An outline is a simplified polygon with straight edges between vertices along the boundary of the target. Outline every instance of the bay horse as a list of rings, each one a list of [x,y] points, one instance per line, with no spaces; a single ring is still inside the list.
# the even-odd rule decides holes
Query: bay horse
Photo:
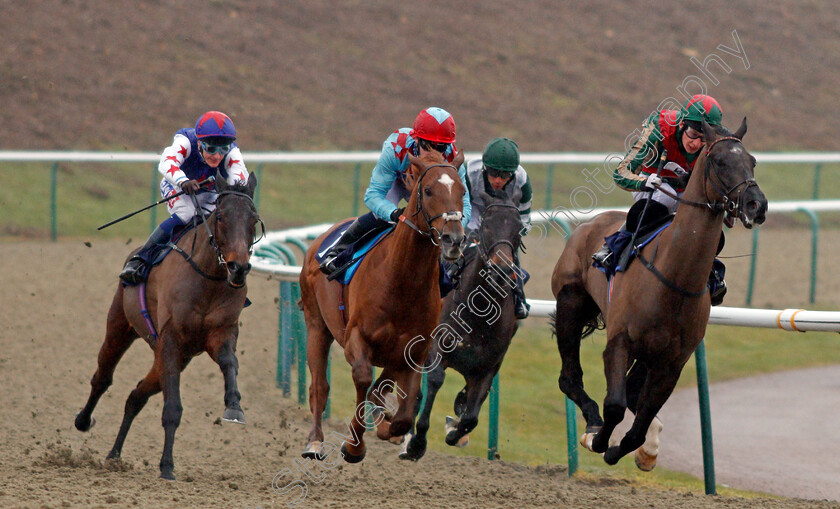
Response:
[[[552,274],[552,292],[556,299],[555,330],[563,367],[558,382],[560,388],[581,410],[586,421],[586,430],[580,443],[591,451],[604,454],[605,463],[614,464],[628,452],[636,451],[636,463],[642,470],[651,470],[655,464],[656,456],[641,448],[651,423],[674,389],[684,365],[703,338],[710,313],[710,300],[706,286],[724,223],[731,227],[737,217],[747,229],[764,222],[768,202],[754,178],[755,159],[741,143],[747,128],[745,117],[738,130],[734,134],[723,128],[713,128],[704,122],[702,128],[706,147],[696,162],[672,223],[657,238],[642,249],[640,260],[614,276],[612,291],[604,274],[592,265],[591,255],[603,244],[604,238],[617,230],[626,215],[615,212],[604,213],[578,227],[569,238]],[[597,405],[584,390],[580,360],[580,340],[605,322],[607,341],[603,356],[607,387],[603,422]],[[610,445],[610,436],[625,414],[626,407],[636,414],[632,426],[617,445]]]
[[[411,166],[405,171],[406,187],[412,191],[407,206],[395,229],[367,254],[349,284],[344,287],[337,281],[328,281],[314,257],[327,232],[314,241],[307,251],[300,278],[302,307],[308,332],[307,359],[311,377],[309,399],[313,422],[302,457],[323,460],[330,454],[324,441],[321,421],[329,393],[326,370],[330,346],[334,339],[343,347],[356,389],[356,412],[347,420],[350,434],[342,439],[341,454],[346,462],[355,463],[364,459],[366,448],[363,437],[365,429],[365,409],[374,394],[384,403],[384,397],[399,394],[402,398],[389,419],[381,412],[376,435],[382,439],[404,436],[412,424],[414,407],[419,391],[422,367],[431,344],[431,334],[437,323],[441,307],[439,284],[440,254],[449,261],[461,257],[464,231],[461,221],[465,188],[456,170],[464,160],[460,153],[452,164],[447,164],[440,153],[430,152],[421,158],[409,155]],[[385,368],[371,388],[373,365]]]
[[[76,429],[87,432],[95,423],[92,414],[97,402],[111,384],[116,365],[135,339],[142,336],[155,353],[151,369],[130,394],[125,404],[124,417],[113,447],[107,457],[111,459],[120,457],[125,438],[133,420],[153,394],[163,391],[162,423],[165,434],[163,454],[160,463],[161,478],[174,480],[173,448],[175,432],[181,420],[180,375],[192,358],[206,351],[218,365],[224,377],[225,421],[245,424],[237,382],[238,362],[235,353],[239,329],[238,320],[247,298],[246,277],[250,269],[250,253],[259,219],[253,199],[257,178],[251,174],[246,185],[229,185],[218,174],[215,183],[218,194],[215,211],[206,219],[206,228],[199,224],[176,243],[180,257],[172,253],[151,271],[144,287],[125,287],[119,283],[108,314],[105,339],[98,356],[98,368],[91,381],[91,390],[87,403],[75,419]],[[144,290],[149,322],[142,316],[140,295]]]
[[[520,247],[523,228],[518,208],[519,194],[515,194],[512,200],[505,198],[494,198],[482,192],[485,208],[480,226],[474,235],[477,241],[477,255],[465,267],[459,286],[445,298],[439,326],[448,333],[448,337],[433,344],[426,361],[425,368],[428,374],[428,396],[415,424],[416,433],[410,435],[404,451],[400,455],[401,459],[419,460],[425,453],[431,411],[437,394],[444,382],[446,368],[453,368],[465,377],[466,384],[456,397],[454,408],[456,421],[447,423],[446,444],[457,445],[476,427],[481,406],[485,400],[518,326],[513,292],[518,274],[513,261],[515,254]]]

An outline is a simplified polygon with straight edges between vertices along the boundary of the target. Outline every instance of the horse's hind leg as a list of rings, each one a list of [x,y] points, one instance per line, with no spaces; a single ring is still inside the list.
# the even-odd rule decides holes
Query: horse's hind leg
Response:
[[[318,311],[310,312],[309,307],[304,308],[307,327],[307,362],[311,377],[311,383],[309,391],[309,401],[313,422],[302,457],[311,459],[322,460],[326,457],[323,447],[324,436],[322,428],[322,417],[325,410],[330,388],[327,378],[327,367],[330,347],[334,339],[320,315],[314,316],[310,314]]]
[[[583,381],[583,371],[580,360],[580,347],[584,328],[596,320],[600,312],[594,302],[580,286],[565,285],[558,294],[555,315],[555,330],[558,348],[561,357],[562,365],[561,373],[558,379],[558,385],[561,391],[573,401],[581,410],[587,425],[586,434],[597,432],[603,424],[598,405],[585,391]]]
[[[443,384],[445,379],[445,366],[440,363],[427,373],[427,397],[423,409],[419,408],[420,402],[417,402],[415,410],[416,420],[415,425],[415,434],[413,434],[407,444],[405,449],[400,455],[400,459],[408,459],[416,461],[423,457],[426,451],[427,445],[427,433],[430,426],[430,416],[436,396]]]
[[[346,462],[355,463],[362,461],[366,453],[366,448],[363,437],[366,427],[365,418],[366,412],[367,394],[373,380],[369,349],[357,329],[348,332],[348,337],[345,346],[345,356],[352,369],[352,376],[356,390],[356,407],[353,417],[350,422],[350,441],[345,440],[340,448]]]
[[[147,402],[149,397],[161,391],[159,372],[159,364],[157,358],[152,368],[143,380],[140,381],[137,386],[130,394],[126,401],[123,420],[113,446],[107,457],[109,459],[119,458],[126,436],[135,417],[140,412]]]
[[[241,396],[237,386],[238,360],[235,354],[236,335],[234,334],[224,338],[221,342],[210,341],[211,347],[208,352],[211,357],[219,366],[224,377],[225,389],[224,399],[225,405],[225,411],[222,418],[223,421],[241,424],[245,424],[245,420],[244,413],[240,406]]]
[[[98,354],[98,368],[91,380],[91,391],[87,403],[75,418],[75,427],[81,431],[88,431],[96,421],[92,419],[92,413],[100,398],[112,383],[114,370],[123,355],[138,336],[126,318],[123,309],[123,288],[118,288],[108,314],[105,339]]]

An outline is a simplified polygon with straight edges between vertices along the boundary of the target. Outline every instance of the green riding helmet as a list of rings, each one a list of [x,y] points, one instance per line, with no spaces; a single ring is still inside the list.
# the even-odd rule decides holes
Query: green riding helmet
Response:
[[[699,94],[692,97],[685,105],[682,109],[682,119],[685,120],[700,123],[703,119],[709,124],[713,126],[720,126],[722,121],[723,112],[719,104],[715,99],[707,95]]]
[[[498,171],[511,173],[515,173],[519,165],[520,158],[520,154],[518,146],[514,141],[507,138],[495,138],[486,145],[482,155],[482,163],[485,168],[491,168]]]

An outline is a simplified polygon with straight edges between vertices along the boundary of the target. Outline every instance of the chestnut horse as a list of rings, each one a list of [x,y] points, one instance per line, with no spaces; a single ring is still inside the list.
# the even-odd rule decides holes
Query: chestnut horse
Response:
[[[450,166],[439,153],[432,152],[420,159],[410,154],[411,164],[405,174],[407,188],[412,191],[404,213],[394,230],[369,252],[346,287],[335,281],[328,281],[314,256],[327,233],[315,240],[307,251],[300,279],[302,304],[308,333],[307,360],[312,379],[309,394],[313,423],[303,457],[324,460],[329,454],[325,447],[321,421],[329,393],[326,372],[328,354],[333,338],[343,347],[347,362],[351,365],[357,404],[353,417],[348,419],[350,436],[344,438],[341,451],[345,461],[355,463],[363,460],[366,450],[363,435],[365,428],[365,411],[369,389],[380,398],[397,393],[403,398],[389,420],[381,412],[377,435],[383,440],[404,435],[411,426],[421,378],[421,370],[431,343],[431,333],[437,324],[441,307],[439,284],[439,256],[453,261],[461,256],[464,231],[461,222],[465,190],[457,171],[464,157],[460,154]],[[373,365],[385,368],[371,389]]]
[[[755,159],[747,151],[741,141],[747,129],[745,118],[736,133],[702,124],[707,148],[698,158],[672,223],[652,242],[642,249],[640,259],[614,276],[611,293],[605,274],[592,266],[591,256],[603,243],[605,237],[617,230],[625,214],[613,212],[604,213],[577,228],[569,238],[552,274],[552,291],[557,300],[555,326],[562,367],[558,382],[561,390],[580,407],[587,424],[581,443],[589,450],[603,454],[607,464],[614,464],[627,453],[641,448],[652,421],[674,389],[684,365],[703,338],[710,313],[710,300],[706,287],[724,221],[731,227],[737,217],[747,229],[764,222],[768,203],[754,178]],[[602,421],[597,404],[584,391],[580,361],[580,340],[598,326],[600,318],[606,323],[607,343],[603,356],[607,388]],[[633,424],[618,445],[609,445],[610,435],[624,417],[626,407],[636,414]],[[636,453],[636,462],[643,471],[652,469],[657,457],[642,449]]]
[[[151,271],[145,287],[148,316],[157,332],[156,338],[141,311],[140,295],[144,287],[125,287],[119,284],[108,314],[105,340],[98,355],[98,368],[92,379],[89,399],[75,420],[76,429],[87,432],[95,423],[92,414],[97,402],[111,384],[116,365],[135,339],[142,336],[154,351],[154,361],[150,370],[128,397],[121,426],[108,458],[119,458],[128,430],[150,396],[162,391],[164,400],[162,422],[165,433],[164,448],[160,464],[161,478],[174,480],[173,443],[182,412],[179,384],[180,374],[193,357],[206,351],[220,367],[224,378],[225,421],[245,424],[236,379],[239,364],[235,354],[238,332],[238,319],[247,298],[246,277],[250,269],[250,252],[259,218],[253,200],[253,194],[257,183],[255,175],[251,173],[247,185],[227,185],[224,179],[217,176],[216,187],[218,194],[216,209],[206,220],[206,227],[199,225],[176,243],[180,254],[172,253]]]

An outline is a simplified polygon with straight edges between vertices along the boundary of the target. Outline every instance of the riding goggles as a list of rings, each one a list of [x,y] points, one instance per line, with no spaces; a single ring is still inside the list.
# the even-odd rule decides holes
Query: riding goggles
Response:
[[[421,148],[425,150],[433,150],[443,154],[448,150],[450,144],[446,143],[433,142],[422,139],[418,139]]]
[[[232,144],[220,145],[212,145],[207,143],[203,141],[199,141],[199,144],[202,151],[209,155],[219,154],[223,156],[230,152],[232,148]]]
[[[688,138],[692,140],[699,139],[702,143],[704,140],[704,135],[700,132],[697,131],[690,127],[685,128],[685,133]]]
[[[489,176],[495,178],[511,178],[514,173],[506,170],[501,170],[485,166],[484,165],[484,169]]]

